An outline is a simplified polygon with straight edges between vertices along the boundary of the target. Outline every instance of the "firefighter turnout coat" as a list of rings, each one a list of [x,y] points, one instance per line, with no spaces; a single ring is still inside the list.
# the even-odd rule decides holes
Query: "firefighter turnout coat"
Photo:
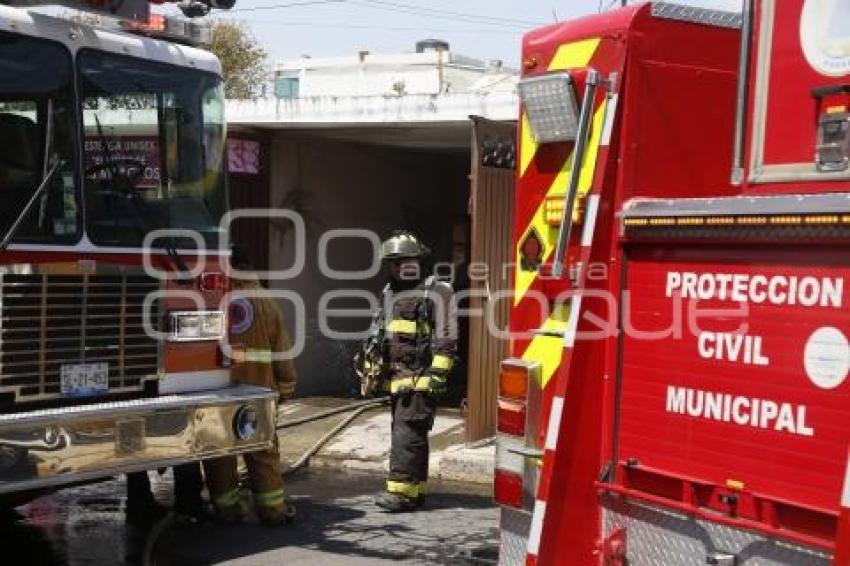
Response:
[[[283,316],[275,300],[263,295],[263,290],[256,280],[234,280],[234,291],[229,310],[231,342],[235,352],[235,364],[232,371],[233,382],[277,389],[281,400],[290,399],[294,392],[296,376],[293,360],[280,358],[290,350],[290,341],[283,325]],[[262,522],[279,523],[286,517],[286,508],[279,451],[276,440],[274,448],[244,455],[257,514]],[[205,461],[205,468],[212,501],[217,514],[226,520],[236,520],[242,514],[237,479],[237,462],[234,456]]]

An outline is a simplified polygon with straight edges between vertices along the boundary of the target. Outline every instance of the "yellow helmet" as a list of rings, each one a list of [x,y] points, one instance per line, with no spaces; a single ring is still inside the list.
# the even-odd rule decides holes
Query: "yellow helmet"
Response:
[[[429,254],[430,250],[423,244],[419,240],[416,236],[408,232],[398,232],[383,242],[381,246],[381,261],[405,258],[424,258]]]

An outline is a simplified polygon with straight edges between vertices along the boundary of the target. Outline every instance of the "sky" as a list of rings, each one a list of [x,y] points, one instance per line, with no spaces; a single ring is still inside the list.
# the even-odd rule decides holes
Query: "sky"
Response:
[[[620,3],[620,0],[429,0],[423,2],[414,0],[237,0],[236,6],[225,18],[242,21],[270,54],[269,63],[309,55],[314,57],[348,55],[364,50],[376,53],[399,53],[413,51],[416,41],[428,38],[442,39],[449,42],[454,52],[484,60],[500,59],[510,66],[518,67],[520,39],[524,31],[556,21],[594,13]],[[681,3],[740,11],[741,0],[675,0]]]

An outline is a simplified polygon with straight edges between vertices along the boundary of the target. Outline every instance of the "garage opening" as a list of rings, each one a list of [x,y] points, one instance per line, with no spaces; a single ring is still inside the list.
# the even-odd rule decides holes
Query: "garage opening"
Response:
[[[385,272],[365,273],[373,262],[372,242],[351,230],[367,230],[382,240],[396,229],[407,229],[420,236],[432,251],[426,266],[451,279],[457,293],[472,287],[500,289],[499,281],[470,281],[468,266],[474,261],[500,261],[499,252],[507,256],[512,196],[511,145],[514,125],[473,122],[408,126],[378,127],[328,127],[249,130],[231,130],[230,140],[260,140],[257,181],[268,183],[267,202],[270,209],[293,211],[303,222],[303,234],[290,218],[244,219],[234,224],[234,232],[257,258],[257,265],[267,265],[270,270],[286,271],[303,260],[303,266],[290,276],[269,278],[268,287],[290,294],[280,299],[291,333],[303,335],[303,349],[296,359],[299,396],[354,395],[360,388],[351,362],[363,339],[354,334],[368,329],[372,307],[367,296],[378,298],[387,280]],[[494,409],[486,398],[494,391],[501,344],[492,345],[466,317],[459,321],[458,361],[450,379],[446,403],[456,407],[468,399],[469,412],[480,424],[469,431],[475,439],[492,435]],[[244,173],[231,173],[231,203],[263,203],[263,199],[239,193],[257,191],[256,183],[247,181]],[[503,160],[482,165],[497,136],[505,141]],[[473,187],[479,180],[487,186],[480,193]],[[492,201],[500,193],[500,205],[482,204]],[[504,251],[493,244],[504,240]],[[477,334],[471,346],[470,332]]]

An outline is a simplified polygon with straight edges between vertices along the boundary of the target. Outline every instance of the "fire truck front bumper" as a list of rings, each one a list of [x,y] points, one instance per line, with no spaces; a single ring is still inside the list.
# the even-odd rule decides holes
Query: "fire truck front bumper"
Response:
[[[267,389],[249,386],[233,386],[219,390],[171,395],[127,401],[95,403],[77,406],[0,415],[0,494],[91,480],[126,472],[165,467],[187,462],[265,449],[272,446],[275,432],[276,393]]]

